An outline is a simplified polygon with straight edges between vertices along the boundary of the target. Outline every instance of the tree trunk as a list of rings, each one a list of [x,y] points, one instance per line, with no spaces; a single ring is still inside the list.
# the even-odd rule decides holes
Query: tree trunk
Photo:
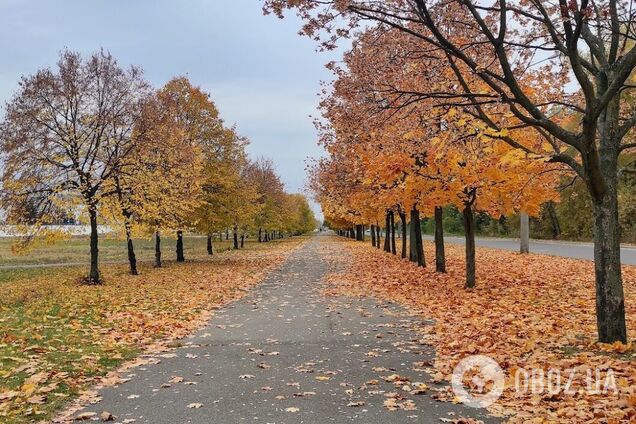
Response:
[[[261,243],[262,243],[262,230],[263,229],[259,228],[258,233],[258,242]]]
[[[375,225],[371,225],[370,228],[371,232],[371,236],[372,246],[375,247],[376,245],[376,240]]]
[[[395,224],[394,213],[392,210],[390,213],[390,219],[391,239],[391,253],[396,256],[396,250],[395,229]]]
[[[466,277],[465,288],[471,288],[475,287],[476,277],[475,250],[475,238],[474,217],[474,213],[472,208],[472,204],[464,206],[463,215],[465,238],[466,266]]]
[[[406,214],[404,211],[400,211],[399,214],[402,226],[402,251],[401,256],[404,260],[407,256],[407,225]]]
[[[390,212],[388,211],[386,212],[385,227],[385,233],[384,250],[385,252],[390,253],[391,249],[390,240]]]
[[[594,208],[594,246],[597,326],[599,341],[604,343],[627,342],[627,334],[625,316],[625,303],[621,271],[620,248],[620,228],[618,210],[618,163],[620,139],[616,139],[620,121],[620,110],[619,95],[607,105],[607,109],[598,120],[599,143],[600,149],[594,148],[596,142],[594,133],[590,136],[588,153],[583,155],[587,185],[593,200]]]
[[[90,272],[88,282],[88,284],[95,285],[101,284],[98,260],[98,237],[97,214],[97,210],[95,206],[90,206],[89,209],[90,225],[91,229],[90,238]]]
[[[529,230],[529,217],[527,213],[521,210],[520,215],[520,254],[528,254],[530,249],[529,248],[529,237],[530,239]]]
[[[123,192],[120,186],[119,178],[116,178],[116,187],[122,214],[124,221],[125,232],[126,236],[127,252],[129,264],[130,274],[133,275],[138,275],[136,256],[134,251],[134,247],[132,239],[132,231],[131,226],[132,214],[129,209],[125,205],[123,198]]]
[[[356,240],[359,241],[364,241],[363,232],[363,226],[358,224],[355,228],[356,234]]]
[[[616,185],[609,183],[608,193],[600,199],[594,201],[594,246],[596,293],[596,304],[597,322],[599,341],[605,343],[612,343],[618,341],[627,343],[627,335],[625,319],[625,308],[620,259],[620,233]]]
[[[560,224],[558,218],[558,216],[555,209],[555,205],[553,201],[548,201],[546,208],[551,221],[552,233],[552,239],[556,239],[560,236],[561,232]]]
[[[233,227],[233,247],[235,250],[240,248],[239,247],[238,236],[237,227],[235,224]]]
[[[127,222],[125,226],[126,228],[127,251],[128,255],[129,265],[131,275],[138,275],[136,256],[134,251],[134,247],[131,235],[130,225]]]
[[[240,240],[240,248],[243,249],[244,247],[244,242],[245,236],[246,235],[242,234]]]
[[[413,247],[414,262],[418,262],[418,266],[425,267],[426,265],[424,253],[423,248],[423,242],[421,230],[421,225],[419,212],[416,206],[414,206],[411,211],[411,216],[412,236],[411,243]]]
[[[443,232],[443,207],[435,207],[435,239],[436,261],[436,271],[442,273],[446,273],[445,258],[444,235]]]
[[[208,234],[207,239],[207,251],[208,255],[213,255],[213,246],[212,235],[210,234]]]
[[[155,262],[154,266],[159,269],[162,265],[161,258],[161,242],[160,233],[158,229],[155,233]]]
[[[379,225],[377,223],[376,226],[376,246],[379,250],[381,247],[381,229]]]
[[[177,230],[177,241],[176,250],[177,258],[177,262],[184,262],[185,260],[184,256],[183,235],[183,231],[179,230],[178,232]]]
[[[229,228],[226,227],[226,241],[229,241]]]
[[[413,215],[413,211],[411,211],[411,220],[409,224],[409,261],[413,262],[417,262],[417,246],[415,240],[416,239],[415,232],[415,226],[413,220],[412,221]]]

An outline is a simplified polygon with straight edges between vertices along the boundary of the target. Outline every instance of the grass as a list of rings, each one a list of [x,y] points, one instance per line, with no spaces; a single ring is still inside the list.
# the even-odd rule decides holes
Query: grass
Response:
[[[0,284],[7,283],[16,280],[32,278],[39,276],[45,273],[54,274],[60,271],[57,269],[53,269],[41,267],[39,268],[26,268],[4,269],[0,269]]]
[[[54,264],[64,263],[69,264],[89,263],[90,256],[89,251],[89,240],[87,236],[78,236],[52,244],[41,244],[24,254],[13,253],[12,248],[13,238],[0,238],[0,281],[2,281],[2,267],[27,265]],[[100,261],[103,263],[127,261],[127,253],[125,240],[102,236],[99,242]],[[184,236],[184,251],[186,258],[191,257],[199,258],[206,255],[206,237],[198,236]],[[153,261],[155,252],[154,240],[150,239],[134,239],[136,257],[140,261]],[[162,254],[165,259],[174,259],[176,239],[167,237],[162,239]],[[231,241],[222,241],[214,240],[214,250],[219,252],[231,248]],[[253,244],[253,240],[245,241]]]
[[[126,263],[103,265],[101,269],[105,284],[101,286],[82,286],[77,282],[86,271],[84,266],[45,268],[8,269],[0,270],[3,294],[0,298],[0,423],[17,424],[50,420],[59,408],[123,362],[132,358],[158,341],[166,343],[179,339],[201,325],[212,308],[241,296],[245,289],[256,283],[283,260],[301,239],[283,240],[264,244],[250,243],[245,250],[228,252],[210,257],[205,252],[205,238],[187,238],[186,263],[166,261],[161,269],[152,268],[150,249],[138,249],[143,260],[138,277],[129,276]],[[86,240],[74,239],[55,246],[49,255],[39,250],[37,263],[53,263],[62,260],[75,261],[86,247]],[[118,258],[117,247],[125,251],[121,242],[110,241],[103,243],[104,258]],[[166,248],[164,256],[171,256]]]

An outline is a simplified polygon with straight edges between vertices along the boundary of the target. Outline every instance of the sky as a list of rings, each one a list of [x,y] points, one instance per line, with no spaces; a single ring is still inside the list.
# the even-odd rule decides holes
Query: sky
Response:
[[[158,88],[174,76],[186,75],[193,83],[210,93],[226,123],[237,125],[239,132],[251,140],[248,150],[252,157],[264,156],[272,159],[288,191],[301,193],[305,184],[305,159],[321,154],[311,116],[316,116],[320,81],[331,79],[323,64],[336,58],[334,53],[318,53],[314,42],[297,34],[301,23],[293,15],[283,20],[262,15],[262,0],[0,0],[0,102],[3,106],[16,89],[20,76],[32,74],[40,68],[54,66],[60,50],[66,48],[88,54],[102,48],[110,51],[123,66],[136,65],[144,69],[146,78]],[[319,214],[319,207],[314,204],[314,208]]]

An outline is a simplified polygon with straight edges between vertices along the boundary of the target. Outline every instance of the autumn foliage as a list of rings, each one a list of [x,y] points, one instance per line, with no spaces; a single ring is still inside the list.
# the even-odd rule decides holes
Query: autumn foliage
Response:
[[[423,269],[358,243],[347,243],[334,239],[335,246],[324,249],[336,270],[328,278],[327,294],[333,295],[374,296],[408,306],[412,312],[434,321],[435,325],[422,327],[422,339],[436,348],[437,357],[429,370],[436,381],[449,381],[454,368],[460,360],[470,355],[487,355],[495,359],[504,371],[506,378],[504,395],[490,408],[490,412],[500,415],[515,423],[584,423],[591,422],[614,423],[633,422],[636,417],[636,368],[633,346],[619,343],[613,345],[597,343],[595,334],[593,263],[587,261],[537,255],[525,255],[494,249],[480,248],[476,254],[479,263],[477,287],[470,291],[463,290],[464,260],[460,245],[447,246],[447,273],[438,273],[431,269]],[[519,393],[515,388],[515,374],[518,369],[548,371],[554,368],[563,374],[562,389],[571,375],[565,370],[574,370],[576,377],[572,382],[572,393]],[[613,372],[619,393],[593,393],[587,389],[587,373],[599,368],[604,380],[609,369]],[[623,268],[627,290],[629,326],[635,328],[636,268],[627,266]],[[448,387],[434,396],[443,401],[455,401],[455,397]],[[432,255],[433,245],[427,245],[426,252]],[[339,253],[344,248],[346,255]]]
[[[87,58],[71,51],[62,51],[56,70],[44,69],[21,80],[19,89],[7,106],[7,113],[0,126],[0,149],[3,160],[0,197],[7,223],[16,225],[19,238],[16,246],[23,251],[44,237],[51,241],[63,236],[50,225],[70,220],[90,223],[91,271],[85,283],[101,284],[98,257],[98,224],[106,225],[126,239],[131,275],[139,274],[133,240],[137,237],[155,237],[155,267],[162,267],[161,235],[177,234],[176,260],[184,262],[183,232],[202,232],[208,236],[208,253],[212,255],[214,234],[233,229],[235,249],[243,247],[245,238],[258,236],[260,241],[290,235],[302,234],[315,228],[315,220],[306,199],[300,195],[286,193],[271,163],[263,159],[251,162],[246,153],[247,139],[239,134],[236,128],[225,124],[209,94],[183,77],[174,78],[158,90],[145,81],[140,68],[123,69],[108,52],[101,51]]]
[[[556,197],[545,174],[560,168],[571,177],[583,181],[592,202],[595,246],[596,310],[599,341],[627,343],[626,310],[620,262],[620,244],[618,183],[621,158],[636,148],[633,141],[636,116],[633,99],[636,47],[633,42],[635,14],[633,1],[538,1],[400,0],[264,0],[264,12],[283,18],[289,9],[303,19],[301,33],[314,39],[324,49],[335,49],[345,37],[352,43],[342,66],[329,65],[337,74],[333,88],[326,88],[325,119],[319,123],[330,134],[324,142],[331,157],[317,166],[315,187],[333,222],[342,227],[355,224],[377,225],[379,221],[367,216],[389,207],[386,223],[393,241],[392,217],[416,204],[420,210],[452,202],[462,210],[466,235],[466,287],[475,286],[474,208],[497,214],[512,210],[533,213],[538,202]],[[330,187],[322,174],[338,175],[347,187]],[[356,194],[371,184],[371,200]],[[418,211],[411,216],[418,228]],[[422,257],[421,247],[415,243],[417,256]],[[389,251],[397,250],[392,240]],[[437,253],[444,251],[438,243]]]

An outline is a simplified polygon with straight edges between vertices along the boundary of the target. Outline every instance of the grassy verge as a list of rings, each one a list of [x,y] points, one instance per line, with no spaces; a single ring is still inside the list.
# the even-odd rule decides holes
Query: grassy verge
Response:
[[[0,238],[0,268],[4,266],[48,264],[69,263],[69,264],[88,263],[90,259],[89,250],[89,239],[85,236],[77,236],[52,244],[42,244],[25,254],[16,254],[12,252],[11,246],[14,241],[10,238]],[[128,259],[125,240],[102,236],[99,246],[100,262],[124,262]],[[186,258],[199,258],[206,255],[206,237],[198,236],[184,236],[184,249]],[[139,261],[152,261],[154,257],[154,239],[135,239],[134,242],[136,255]],[[162,240],[162,250],[164,258],[173,259],[175,255],[176,239],[165,236]],[[231,246],[231,241],[224,240],[222,241],[214,240],[214,248],[215,252],[227,251]],[[247,240],[247,244],[252,244],[254,240]]]
[[[139,277],[128,276],[126,264],[102,266],[105,283],[102,287],[82,286],[76,282],[85,271],[83,267],[7,270],[0,271],[2,294],[0,302],[0,423],[17,424],[50,419],[56,409],[94,383],[98,382],[100,377],[154,343],[183,337],[201,324],[211,308],[239,297],[251,286],[261,280],[264,275],[281,263],[290,251],[299,244],[301,238],[261,244],[252,244],[246,249],[198,259],[181,264],[167,261],[163,269],[152,269],[148,263],[142,263]]]

